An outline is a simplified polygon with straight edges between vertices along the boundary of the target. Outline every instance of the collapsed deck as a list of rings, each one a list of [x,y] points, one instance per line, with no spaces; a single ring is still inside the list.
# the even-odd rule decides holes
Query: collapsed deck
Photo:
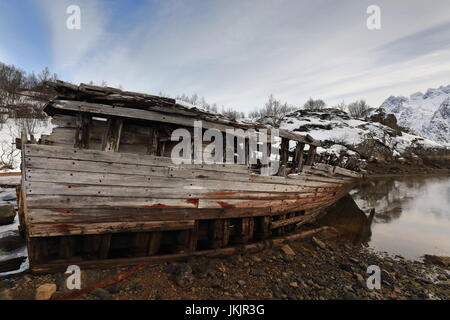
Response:
[[[174,143],[170,138],[172,131],[178,128],[192,129],[195,120],[202,120],[205,128],[214,128],[224,131],[230,128],[272,129],[263,126],[232,121],[198,109],[185,107],[170,99],[85,85],[76,86],[60,82],[53,85],[60,95],[48,103],[45,111],[53,117],[53,123],[57,126],[50,135],[42,137],[38,143],[33,143],[24,135],[22,139],[22,180],[19,217],[27,238],[31,271],[40,272],[50,271],[72,264],[91,266],[129,264],[195,255],[201,252],[209,253],[233,246],[239,246],[285,234],[314,219],[326,208],[348,193],[359,174],[349,170],[324,164],[313,165],[316,157],[315,151],[320,142],[309,137],[281,130],[280,169],[274,177],[261,175],[264,165],[238,164],[192,164],[174,165],[170,157]],[[295,150],[289,150],[290,141],[295,141]],[[310,146],[305,153],[305,144]]]

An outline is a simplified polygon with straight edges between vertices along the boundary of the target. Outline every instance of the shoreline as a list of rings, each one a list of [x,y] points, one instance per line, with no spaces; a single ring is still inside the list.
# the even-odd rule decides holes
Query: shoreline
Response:
[[[124,280],[99,288],[75,298],[82,300],[148,300],[182,299],[187,300],[232,299],[254,299],[258,300],[271,299],[281,300],[338,299],[354,300],[365,299],[377,300],[384,299],[450,299],[450,272],[448,268],[386,255],[360,245],[354,246],[340,239],[338,233],[327,230],[310,239],[302,241],[294,241],[280,248],[268,249],[256,253],[238,254],[222,258],[207,258],[201,257],[190,259],[184,262],[147,265]],[[62,297],[72,292],[65,287],[67,275],[60,273],[43,275],[22,274],[10,277],[10,281],[0,280],[0,298],[23,299],[33,299],[37,288],[46,283],[56,284],[57,291],[52,298]],[[82,274],[82,289],[129,272],[133,267],[85,270]],[[381,290],[367,289],[367,267],[371,265],[379,266],[381,273]]]

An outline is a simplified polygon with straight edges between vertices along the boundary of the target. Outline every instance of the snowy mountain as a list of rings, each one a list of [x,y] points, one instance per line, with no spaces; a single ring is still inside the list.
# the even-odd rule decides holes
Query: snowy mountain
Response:
[[[436,89],[428,89],[425,94],[419,92],[412,94],[409,98],[403,97],[396,97],[392,96],[385,100],[381,106],[387,113],[391,113],[395,115],[400,126],[408,127],[415,133],[426,138],[430,139],[447,146],[450,146],[450,85],[444,87],[442,86]]]

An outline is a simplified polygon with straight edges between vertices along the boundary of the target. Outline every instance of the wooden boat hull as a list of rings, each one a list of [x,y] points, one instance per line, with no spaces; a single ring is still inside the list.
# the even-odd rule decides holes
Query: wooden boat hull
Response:
[[[175,166],[169,158],[132,154],[31,144],[23,144],[23,168],[20,219],[26,230],[32,270],[42,270],[43,265],[70,260],[72,262],[96,259],[107,259],[175,254],[203,249],[214,249],[266,239],[274,235],[280,236],[302,224],[312,221],[326,208],[343,196],[352,188],[354,178],[337,174],[332,175],[323,170],[309,168],[310,172],[286,177],[256,175],[249,172],[249,167],[240,165],[187,165]]]
[[[24,131],[18,144],[22,152],[22,173],[19,212],[21,230],[26,234],[31,270],[35,272],[49,271],[72,264],[83,266],[104,266],[130,264],[146,261],[160,261],[203,254],[212,255],[235,250],[258,248],[278,243],[298,227],[315,219],[323,210],[348,192],[360,174],[338,167],[316,163],[316,152],[321,142],[308,135],[270,127],[262,124],[237,121],[190,106],[185,106],[172,99],[110,88],[82,84],[78,86],[58,81],[49,85],[55,89],[57,96],[46,104],[44,110],[52,119],[53,129],[51,134],[42,136],[38,142]],[[223,161],[238,160],[247,164],[175,165],[170,158],[178,141],[173,139],[178,128],[189,134],[195,152],[204,151],[210,141],[203,141],[203,130],[214,129],[227,143],[216,148],[224,148]],[[265,159],[278,158],[279,169],[270,176],[260,175],[268,169]],[[254,140],[249,133],[258,131],[260,147],[257,156],[251,150]],[[279,146],[266,136],[269,133],[280,138]],[[342,153],[337,164],[349,168]],[[201,120],[201,129],[195,126]],[[272,150],[279,150],[278,157]]]

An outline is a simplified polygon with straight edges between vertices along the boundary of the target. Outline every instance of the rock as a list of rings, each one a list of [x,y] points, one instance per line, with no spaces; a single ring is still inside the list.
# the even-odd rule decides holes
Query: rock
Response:
[[[257,263],[263,262],[262,261],[262,259],[256,256],[252,256],[252,260]]]
[[[120,290],[119,286],[116,284],[114,284],[110,286],[105,289],[111,294],[115,294],[119,292]]]
[[[246,282],[243,280],[238,280],[237,282],[240,287],[241,285],[241,287],[245,286]]]
[[[295,255],[295,253],[292,248],[288,245],[285,245],[281,247],[281,251],[286,255]]]
[[[0,291],[0,301],[5,300],[13,300],[11,293],[11,291],[9,290],[2,290],[4,291]]]
[[[385,270],[382,270],[381,273],[381,277],[382,281],[386,281],[390,283],[393,283],[393,278],[391,274]]]
[[[0,273],[14,271],[19,269],[21,265],[26,259],[26,257],[19,257],[17,258],[16,258],[0,262]]]
[[[356,280],[360,282],[364,282],[365,281],[364,277],[360,274],[356,273],[355,276]]]
[[[296,282],[292,282],[288,284],[290,285],[290,286],[294,288],[298,288],[298,283]]]
[[[448,280],[446,281],[442,281],[437,283],[438,286],[447,287],[445,288],[450,288],[450,281]]]
[[[326,247],[327,247],[325,243],[315,237],[312,237],[312,239],[313,243],[322,249],[326,249]]]
[[[7,252],[13,251],[25,246],[25,242],[23,238],[20,236],[18,232],[12,232],[10,236],[6,236],[2,238],[0,238],[0,251]]]
[[[144,287],[142,286],[144,285],[138,284],[134,286],[130,289],[134,291],[139,291],[143,290]]]
[[[282,259],[283,261],[288,263],[291,262],[295,261],[295,257],[291,255],[286,255],[282,257]]]
[[[112,298],[111,293],[106,290],[102,288],[96,288],[90,293],[93,295],[101,299],[102,300],[111,300]]]
[[[361,298],[350,292],[346,292],[344,295],[344,299],[347,300],[361,300]]]
[[[173,265],[171,269],[173,274],[175,283],[180,286],[184,286],[192,282],[194,278],[193,274],[192,269],[187,263],[183,263],[181,264]]]
[[[342,263],[339,266],[339,268],[343,270],[348,272],[352,272],[353,270],[351,265]]]
[[[11,191],[9,192],[5,192],[0,195],[0,199],[3,201],[15,201],[17,198],[16,192],[15,191]]]
[[[265,276],[266,274],[263,270],[253,269],[255,270],[251,270],[250,273],[251,275],[256,276]]]
[[[439,265],[446,267],[450,266],[450,257],[439,256],[433,255],[425,255],[424,257],[424,261],[427,263]]]
[[[48,283],[47,284],[41,285],[41,286],[37,288],[36,293],[35,299],[38,300],[49,300],[55,292],[56,292],[57,288],[56,284]]]
[[[1,204],[0,207],[0,225],[6,225],[11,224],[15,221],[14,220],[16,214],[14,206],[10,204]]]

